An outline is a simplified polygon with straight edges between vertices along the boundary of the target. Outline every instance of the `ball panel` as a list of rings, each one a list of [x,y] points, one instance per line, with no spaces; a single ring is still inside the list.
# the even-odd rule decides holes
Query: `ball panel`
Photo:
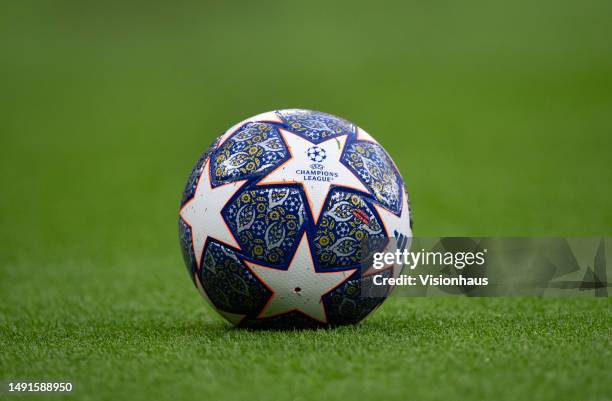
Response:
[[[284,161],[288,156],[288,152],[276,127],[268,123],[252,122],[245,125],[228,138],[224,142],[213,154],[211,164],[212,179],[214,185],[247,179],[257,176],[273,169]]]
[[[399,213],[401,209],[403,181],[393,162],[387,152],[379,144],[368,142],[358,141],[349,144],[342,158],[342,160],[365,184],[372,192],[375,199],[384,206],[396,213]]]
[[[289,130],[308,139],[313,142],[317,143],[335,136],[354,133],[354,126],[350,122],[335,116],[325,113],[314,111],[297,109],[278,110],[278,112],[286,122]]]
[[[259,189],[245,190],[229,204],[224,213],[229,226],[240,245],[242,252],[249,257],[267,264],[284,266],[290,262],[298,242],[306,220],[305,203],[302,193],[299,189],[278,187],[264,187]]]
[[[356,273],[357,278],[348,280],[342,285],[323,297],[326,307],[328,319],[335,325],[341,325],[354,324],[363,320],[385,301],[386,297],[365,297],[361,295],[367,290],[363,288],[373,285],[372,276],[363,278]],[[384,276],[390,276],[389,271],[381,273]]]
[[[201,269],[197,272],[202,286],[211,303],[218,309],[235,314],[254,315],[264,306],[271,293],[248,269],[233,250],[221,244],[211,241],[205,248]]]
[[[194,280],[194,273],[197,268],[197,265],[192,245],[192,236],[190,227],[181,220],[183,219],[179,219],[179,238],[183,259],[189,275],[193,282]]]
[[[359,266],[361,262],[361,252],[362,242],[376,238],[385,238],[386,234],[380,221],[362,195],[357,193],[335,190],[329,200],[322,214],[315,231],[314,241],[314,253],[320,267],[326,269],[333,269],[341,267],[350,267]]]

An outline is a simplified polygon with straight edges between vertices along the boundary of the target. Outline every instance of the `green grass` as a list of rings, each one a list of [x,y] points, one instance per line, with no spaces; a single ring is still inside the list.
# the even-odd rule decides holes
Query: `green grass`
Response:
[[[4,270],[2,315],[0,336],[2,376],[9,378],[61,378],[73,380],[79,399],[105,399],[116,393],[134,399],[148,399],[152,394],[163,399],[264,399],[273,400],[325,398],[338,401],[358,394],[366,399],[515,399],[522,396],[532,399],[602,400],[610,398],[611,318],[609,300],[573,299],[415,299],[393,298],[376,314],[360,326],[331,330],[284,332],[253,332],[231,329],[202,302],[180,271],[164,272],[170,261],[146,261],[136,264],[113,264],[100,273],[87,266],[67,263],[60,266],[49,266],[36,278],[46,284],[44,293],[20,267],[12,266]]]
[[[610,386],[610,304],[607,300],[561,299],[416,299],[392,298],[381,311],[361,325],[333,330],[275,332],[235,330],[213,315],[186,287],[182,293],[173,285],[160,286],[157,279],[134,280],[138,275],[134,270],[122,284],[113,285],[112,296],[102,283],[59,301],[57,295],[11,311],[11,319],[3,322],[1,335],[3,375],[17,378],[69,378],[75,382],[75,394],[80,399],[106,399],[115,397],[146,400],[153,396],[157,399],[264,399],[269,400],[318,399],[343,400],[348,398],[401,400],[472,399],[515,400],[519,398],[559,400],[605,400],[611,397]],[[26,285],[17,285],[24,297],[33,295]],[[116,302],[117,296],[130,302]]]
[[[603,0],[569,1],[367,1],[155,2],[6,1],[0,11],[0,379],[74,379],[77,399],[230,399],[303,400],[320,399],[612,400],[609,299],[392,299],[361,326],[327,331],[275,333],[232,330],[204,306],[185,273],[177,242],[178,204],[184,182],[197,157],[219,133],[241,119],[269,109],[295,107],[318,109],[343,116],[365,128],[391,152],[407,183],[415,213],[417,236],[456,235],[611,235],[612,63],[612,3]]]

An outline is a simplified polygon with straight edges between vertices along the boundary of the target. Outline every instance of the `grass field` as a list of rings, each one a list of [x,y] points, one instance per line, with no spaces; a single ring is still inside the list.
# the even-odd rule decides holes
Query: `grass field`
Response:
[[[603,0],[567,1],[362,2],[358,1],[168,2],[81,2],[66,0],[7,2],[0,9],[0,379],[73,379],[76,399],[292,400],[333,399],[398,400],[612,400],[611,302],[607,299],[391,299],[363,325],[338,330],[278,333],[233,330],[205,306],[185,273],[177,241],[178,205],[185,180],[197,157],[219,133],[243,118],[275,108],[312,108],[340,115],[367,129],[389,150],[407,182],[415,215],[415,234],[423,236],[456,235],[612,235],[610,150],[612,146],[612,3]]]
[[[159,287],[160,274],[141,287],[131,282],[114,285],[111,297],[108,289],[96,285],[93,296],[84,290],[69,296],[56,294],[47,302],[14,311],[18,315],[2,325],[3,373],[9,377],[70,378],[75,382],[75,397],[86,399],[179,399],[244,400],[248,399],[287,400],[317,399],[340,400],[356,397],[368,400],[402,400],[477,399],[514,400],[518,398],[561,400],[610,400],[610,306],[608,300],[466,299],[393,299],[365,324],[334,330],[295,332],[252,332],[231,329],[207,312],[196,297],[167,295],[176,285]],[[19,286],[28,296],[32,290]]]

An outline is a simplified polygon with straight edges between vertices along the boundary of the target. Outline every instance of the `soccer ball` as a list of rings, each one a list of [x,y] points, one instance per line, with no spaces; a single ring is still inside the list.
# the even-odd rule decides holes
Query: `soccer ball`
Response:
[[[224,317],[235,325],[254,328],[308,328],[344,325],[359,322],[381,305],[385,297],[363,297],[361,289],[372,280],[361,268],[363,240],[411,239],[411,213],[402,177],[387,152],[366,132],[348,121],[325,113],[306,110],[289,109],[264,113],[240,122],[221,135],[199,159],[187,182],[180,208],[179,233],[184,259],[190,276],[204,298]]]

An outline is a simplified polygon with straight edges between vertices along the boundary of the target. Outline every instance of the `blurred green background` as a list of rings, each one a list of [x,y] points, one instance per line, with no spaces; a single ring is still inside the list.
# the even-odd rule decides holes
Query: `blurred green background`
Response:
[[[344,117],[363,127],[381,142],[396,161],[408,186],[415,215],[415,235],[452,235],[610,235],[612,231],[612,163],[612,2],[605,0],[567,1],[268,1],[27,1],[4,2],[0,8],[0,285],[3,345],[13,350],[0,358],[5,375],[37,376],[46,372],[79,378],[77,367],[85,368],[81,381],[96,375],[113,384],[112,369],[134,361],[157,353],[173,356],[172,339],[185,334],[180,325],[190,321],[194,344],[203,319],[225,327],[203,306],[184,271],[177,240],[178,205],[185,180],[200,153],[224,130],[248,116],[274,109],[299,107],[324,111]],[[95,367],[84,362],[88,344],[98,345]],[[161,327],[174,328],[159,339],[155,333]],[[248,338],[267,353],[271,349]],[[116,351],[118,360],[104,356]]]
[[[33,3],[27,1],[5,3],[0,14],[1,39],[0,174],[4,187],[0,198],[2,258],[64,259],[68,257],[123,255],[136,249],[144,255],[173,253],[178,258],[176,232],[177,208],[184,181],[200,153],[223,131],[241,119],[271,109],[298,107],[326,111],[352,120],[380,140],[398,164],[407,183],[415,214],[415,233],[421,235],[598,235],[612,232],[610,149],[612,144],[612,4],[608,1],[561,2],[555,1],[493,2],[489,1],[379,2],[107,2],[54,1]]]

